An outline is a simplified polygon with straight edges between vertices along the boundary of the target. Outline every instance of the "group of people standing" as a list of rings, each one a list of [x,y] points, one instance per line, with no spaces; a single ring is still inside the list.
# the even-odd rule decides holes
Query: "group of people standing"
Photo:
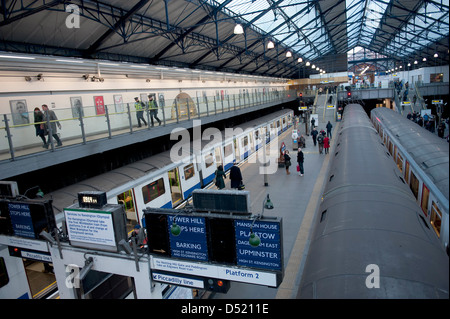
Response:
[[[312,129],[311,134],[313,141],[315,147],[318,143],[319,145],[319,153],[323,155],[323,150],[325,150],[325,154],[328,154],[329,152],[330,145],[330,141],[332,137],[332,125],[329,120],[326,126],[326,132],[322,129],[319,133],[313,123],[312,121]]]

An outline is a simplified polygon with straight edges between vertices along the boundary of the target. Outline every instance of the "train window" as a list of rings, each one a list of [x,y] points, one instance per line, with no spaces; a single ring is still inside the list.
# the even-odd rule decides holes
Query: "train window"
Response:
[[[392,156],[393,154],[393,145],[391,141],[389,141],[389,152]]]
[[[3,257],[0,257],[0,288],[8,284],[9,280],[9,278],[6,267],[5,261]]]
[[[397,165],[401,173],[402,172],[403,174],[403,158],[400,153],[397,153]]]
[[[142,188],[142,193],[144,201],[145,205],[146,204],[164,194],[165,193],[165,189],[164,182],[163,178],[160,178],[160,179],[149,184],[143,187]]]
[[[227,157],[231,155],[232,155],[232,145],[231,143],[227,145],[224,148],[224,156]]]
[[[425,184],[423,184],[422,195],[422,199],[421,206],[423,213],[424,211],[425,216],[428,216],[428,210],[427,212],[429,197],[429,191]]]
[[[186,166],[185,165],[184,170],[185,180],[187,180],[194,176],[195,173],[194,169],[194,165],[192,164],[190,164]]]
[[[411,172],[410,181],[410,189],[411,189],[413,193],[416,198],[417,199],[418,199],[419,183],[419,181],[413,172]]]
[[[440,210],[434,201],[432,201],[431,214],[431,218],[430,222],[434,229],[437,234],[438,237],[440,237],[441,224],[442,214]]]
[[[405,175],[405,180],[408,185],[409,185],[409,176],[410,166],[408,161],[406,161],[405,173],[404,177]]]
[[[211,153],[210,153],[206,155],[205,156],[205,164],[206,168],[210,167],[214,162],[214,159],[212,151]]]
[[[248,138],[249,137],[245,136],[244,137],[242,140],[242,147],[244,147],[248,145]]]

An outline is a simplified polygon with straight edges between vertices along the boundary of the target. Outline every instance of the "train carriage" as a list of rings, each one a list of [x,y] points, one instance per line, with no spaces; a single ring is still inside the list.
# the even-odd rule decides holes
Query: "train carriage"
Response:
[[[378,108],[371,111],[371,119],[385,146],[393,158],[421,208],[425,216],[430,222],[436,234],[444,246],[448,246],[449,236],[449,147],[447,142],[392,110],[384,108]]]
[[[439,241],[401,174],[396,167],[391,155],[384,147],[362,106],[349,104],[345,107],[344,114],[337,137],[335,152],[330,154],[331,162],[321,202],[313,224],[297,298],[337,298],[341,299],[380,298],[449,298],[449,268],[448,259],[443,246]]]

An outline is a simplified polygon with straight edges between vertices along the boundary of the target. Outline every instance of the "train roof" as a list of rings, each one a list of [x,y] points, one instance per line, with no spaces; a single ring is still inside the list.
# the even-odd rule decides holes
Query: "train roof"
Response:
[[[447,141],[432,133],[396,112],[392,110],[383,107],[374,109],[371,112],[390,134],[392,136],[397,139],[405,151],[410,154],[413,159],[420,167],[442,193],[448,201],[449,197],[449,145]]]
[[[69,206],[76,201],[78,192],[85,191],[102,191],[107,192],[146,177],[151,172],[156,172],[163,168],[168,168],[172,165],[177,167],[178,163],[173,163],[170,154],[170,150],[168,150],[113,170],[87,179],[78,183],[71,185],[55,191],[46,196],[53,197],[53,206],[55,210],[55,214],[62,212],[64,208]],[[243,130],[249,127],[256,127],[274,118],[289,114],[293,110],[286,109],[277,111],[248,122],[241,126]],[[192,156],[194,142],[188,147],[190,153],[189,156]],[[207,145],[210,141],[205,141],[201,141],[202,148]],[[222,140],[226,134],[221,130]]]
[[[421,210],[407,186],[402,179],[391,156],[382,144],[367,115],[360,107],[349,105],[345,108],[342,125],[337,135],[337,142],[330,166],[322,200],[315,219],[306,261],[297,298],[448,298],[448,258],[433,231],[424,218]],[[380,289],[372,289],[367,279],[378,270]]]

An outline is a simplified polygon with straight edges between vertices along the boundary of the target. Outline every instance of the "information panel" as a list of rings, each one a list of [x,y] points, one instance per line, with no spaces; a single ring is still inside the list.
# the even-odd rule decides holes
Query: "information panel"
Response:
[[[71,242],[79,242],[109,246],[116,246],[114,234],[115,234],[113,226],[112,216],[111,212],[93,211],[85,211],[73,209],[65,209],[65,213],[68,230],[69,238]]]
[[[201,217],[185,216],[169,215],[167,220],[169,229],[171,256],[179,258],[203,261],[208,261],[208,252],[206,236],[205,218]],[[170,231],[174,220],[174,218],[177,225],[181,228],[181,232],[177,235],[175,235]]]
[[[281,231],[279,222],[255,221],[252,227],[252,221],[235,220],[236,249],[237,263],[239,265],[254,268],[259,268],[282,271],[281,237],[280,235]],[[249,242],[250,234],[251,234],[250,229],[260,238],[261,242],[258,247],[251,246]]]
[[[35,234],[29,205],[25,203],[9,203],[8,206],[13,231],[15,236],[31,238],[35,238]]]

